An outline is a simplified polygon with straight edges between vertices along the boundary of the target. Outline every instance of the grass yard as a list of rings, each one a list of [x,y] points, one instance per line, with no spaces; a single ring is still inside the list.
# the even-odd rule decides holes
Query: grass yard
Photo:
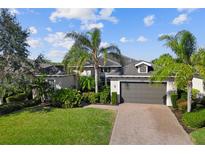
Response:
[[[36,145],[43,144],[109,144],[109,141],[115,117],[115,112],[109,110],[93,109],[89,108],[85,109],[81,108],[71,109],[59,109],[53,108],[43,109],[39,107],[33,107],[28,109],[18,112],[0,117],[0,144],[38,144]]]
[[[195,131],[194,131],[190,134],[194,143],[197,144],[201,145],[205,145],[205,128],[200,128],[202,129],[199,129]]]

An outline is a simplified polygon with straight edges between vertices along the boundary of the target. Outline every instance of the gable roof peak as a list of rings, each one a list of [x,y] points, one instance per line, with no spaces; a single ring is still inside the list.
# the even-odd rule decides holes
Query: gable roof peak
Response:
[[[144,64],[148,66],[152,66],[153,65],[149,62],[142,60],[141,60],[134,65],[137,66]]]

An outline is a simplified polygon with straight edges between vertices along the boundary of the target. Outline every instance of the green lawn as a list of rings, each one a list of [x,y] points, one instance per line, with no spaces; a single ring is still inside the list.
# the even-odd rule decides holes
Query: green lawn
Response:
[[[33,107],[22,111],[0,117],[0,144],[108,144],[110,137],[115,117],[115,111],[96,109],[85,109],[81,108],[71,109],[56,109],[52,108],[47,110],[37,107]]]
[[[198,130],[194,131],[190,134],[194,143],[196,144],[205,145],[205,128],[200,128],[202,129],[196,129]]]

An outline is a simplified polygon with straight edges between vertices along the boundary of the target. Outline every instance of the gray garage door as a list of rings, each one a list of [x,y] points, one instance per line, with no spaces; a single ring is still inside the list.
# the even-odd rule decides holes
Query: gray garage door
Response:
[[[121,85],[121,102],[134,103],[140,103],[157,104],[165,104],[166,96],[166,85],[165,83],[159,84],[153,84],[155,85],[148,83],[142,83],[126,82],[122,82]]]

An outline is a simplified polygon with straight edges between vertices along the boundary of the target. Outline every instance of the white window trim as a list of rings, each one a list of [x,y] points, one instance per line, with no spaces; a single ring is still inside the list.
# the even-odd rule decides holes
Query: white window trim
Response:
[[[138,73],[148,73],[148,66],[146,64],[146,70],[147,71],[143,72],[140,71],[140,67],[138,65]]]
[[[143,61],[141,62],[140,62],[134,65],[136,66],[136,67],[142,64],[144,64],[148,66],[151,66],[151,64]]]

